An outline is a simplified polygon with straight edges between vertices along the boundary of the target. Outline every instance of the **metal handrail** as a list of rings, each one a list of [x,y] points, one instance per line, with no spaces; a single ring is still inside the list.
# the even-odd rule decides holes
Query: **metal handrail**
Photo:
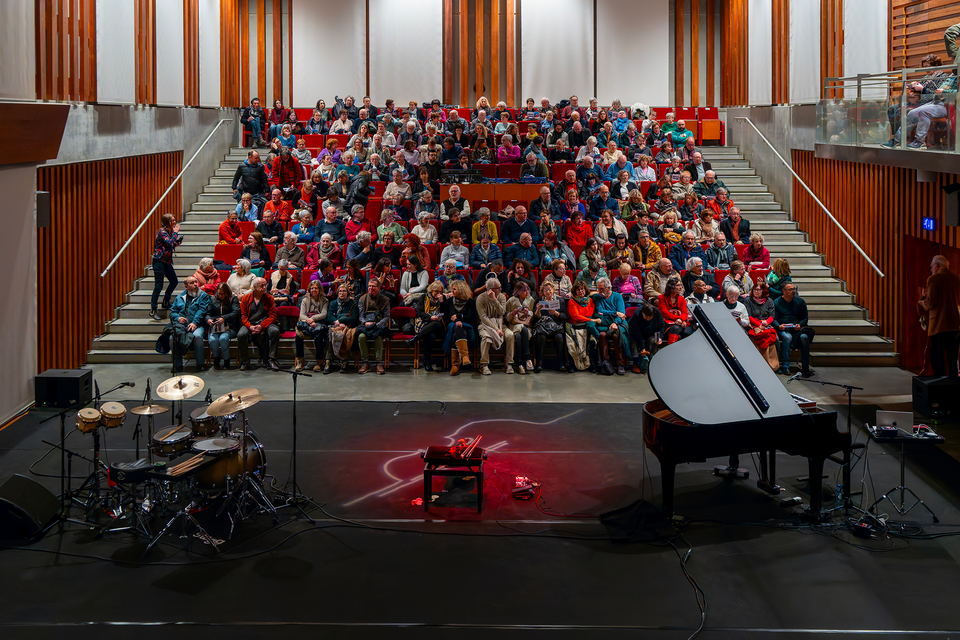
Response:
[[[786,161],[748,117],[734,117],[738,121],[744,121],[748,123],[795,178],[838,228],[869,264],[881,277],[885,277],[884,274],[827,208]]]
[[[232,123],[233,119],[221,119],[214,127],[208,136],[201,144],[193,155],[184,166],[155,204],[146,215],[138,226],[133,232],[100,275],[101,279],[106,275],[144,226],[166,197],[184,174],[200,152],[213,136],[221,125],[225,123]]]

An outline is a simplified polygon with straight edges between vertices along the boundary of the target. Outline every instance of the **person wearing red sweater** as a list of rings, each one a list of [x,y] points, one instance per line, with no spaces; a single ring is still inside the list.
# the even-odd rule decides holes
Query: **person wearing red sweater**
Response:
[[[593,225],[584,220],[584,213],[580,211],[575,211],[572,216],[564,225],[564,238],[568,246],[584,246],[589,238],[593,237],[594,233]]]
[[[238,221],[238,217],[236,211],[230,211],[227,216],[226,220],[219,226],[219,242],[224,242],[228,244],[244,244],[242,231]]]
[[[274,220],[284,226],[292,220],[293,212],[292,204],[290,202],[283,200],[283,192],[278,188],[274,188],[271,192],[271,199],[264,206],[264,215],[268,211],[272,212]],[[283,241],[280,237],[279,241]]]
[[[345,224],[345,231],[348,242],[354,242],[358,233],[362,231],[368,231],[371,235],[371,242],[376,243],[377,239],[376,226],[373,222],[365,217],[365,211],[363,205],[357,204],[351,208],[351,219]]]
[[[271,173],[267,183],[271,186],[283,189],[294,189],[300,191],[303,179],[303,168],[299,161],[292,154],[290,148],[284,147],[279,154],[273,161]]]
[[[752,268],[768,269],[770,266],[770,253],[763,245],[764,241],[763,236],[759,233],[754,232],[750,238],[750,243],[744,251],[742,261],[748,264]]]
[[[680,293],[680,280],[671,278],[666,284],[663,294],[658,297],[657,304],[663,318],[668,327],[666,331],[667,343],[671,344],[692,334],[694,330],[690,325],[686,300]]]
[[[252,368],[249,358],[249,344],[252,340],[259,347],[261,366],[268,366],[275,371],[279,371],[279,365],[276,359],[276,352],[280,336],[274,298],[267,291],[267,284],[265,278],[258,278],[254,280],[253,290],[242,298],[240,304],[242,325],[237,335],[241,361],[240,370]]]
[[[575,335],[582,330],[586,332],[583,336],[583,344],[577,344],[579,355],[573,358],[576,367],[581,369],[586,366],[585,361],[589,361],[589,369],[592,373],[597,371],[599,355],[597,351],[597,345],[600,336],[598,326],[600,318],[585,282],[581,280],[575,280],[567,306],[569,321]]]

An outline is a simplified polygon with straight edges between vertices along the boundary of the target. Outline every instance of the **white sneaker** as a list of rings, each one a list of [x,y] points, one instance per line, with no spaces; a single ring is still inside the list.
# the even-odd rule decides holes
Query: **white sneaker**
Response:
[[[527,360],[526,363],[526,369],[530,371],[534,370],[534,366],[531,360]]]
[[[517,369],[517,373],[521,374],[525,374],[526,372],[525,367],[522,365],[518,365]]]
[[[514,370],[512,366],[512,365],[507,364],[505,368],[505,373],[508,374],[513,374]],[[521,369],[521,374],[522,372],[522,367]]]
[[[482,365],[480,371],[481,375],[491,375],[491,371],[487,365]]]

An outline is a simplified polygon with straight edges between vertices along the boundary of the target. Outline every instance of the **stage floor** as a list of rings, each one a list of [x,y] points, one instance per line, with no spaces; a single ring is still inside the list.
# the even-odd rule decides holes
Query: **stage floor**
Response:
[[[91,532],[76,524],[26,548],[0,551],[0,567],[8,579],[0,625],[4,638],[206,637],[262,638],[301,630],[339,638],[509,637],[688,637],[701,621],[696,599],[673,547],[656,544],[613,544],[595,516],[643,499],[660,504],[659,463],[641,445],[639,404],[510,403],[495,395],[486,403],[438,403],[299,402],[299,479],[302,490],[324,508],[311,510],[316,526],[283,510],[278,527],[265,515],[242,525],[219,559],[199,540],[169,537],[142,560],[144,543],[120,533],[95,541]],[[960,590],[960,537],[863,541],[845,533],[804,525],[797,508],[784,508],[756,488],[754,464],[744,456],[749,481],[720,480],[709,472],[721,459],[681,466],[677,472],[676,512],[691,520],[681,529],[693,550],[685,567],[707,594],[706,638],[803,636],[838,637],[856,629],[874,630],[859,636],[949,637],[960,629],[956,595]],[[423,495],[421,449],[480,434],[489,453],[483,511],[440,505],[426,513],[410,501]],[[960,531],[960,475],[954,458],[933,446],[908,450],[907,482],[940,517],[940,526],[917,508],[907,516],[930,534]],[[27,469],[57,437],[56,420],[37,426],[47,412],[32,412],[0,432],[0,482]],[[292,442],[292,402],[264,402],[249,410],[250,421],[265,445],[269,472],[281,485],[287,480]],[[854,471],[854,489],[880,493],[899,483],[898,450],[873,443]],[[785,496],[808,498],[798,477],[806,474],[806,461],[780,454],[777,471]],[[110,460],[133,460],[132,415],[122,428],[107,432]],[[543,482],[541,506],[508,496],[517,473]],[[439,501],[469,506],[470,482],[450,485]],[[53,454],[35,466],[36,472],[56,474],[59,460]],[[67,446],[88,451],[93,437],[74,433]],[[877,405],[858,404],[855,419],[867,419]],[[835,485],[837,466],[828,463],[826,485]],[[54,492],[60,479],[40,478]],[[200,403],[184,402],[184,415]]]

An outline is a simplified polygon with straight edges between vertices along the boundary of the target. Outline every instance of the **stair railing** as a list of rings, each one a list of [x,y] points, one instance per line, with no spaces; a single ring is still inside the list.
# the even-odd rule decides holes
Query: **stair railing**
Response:
[[[222,124],[234,122],[232,119],[221,119],[213,128],[210,133],[202,143],[192,157],[187,161],[178,175],[173,179],[171,183],[123,245],[100,275],[103,279],[138,234],[174,187],[219,128]]]
[[[734,120],[745,122],[750,125],[757,134],[807,192],[847,239],[880,277],[885,277],[885,275],[854,239],[850,235],[840,222],[834,216],[781,155],[748,117],[737,116]]]

